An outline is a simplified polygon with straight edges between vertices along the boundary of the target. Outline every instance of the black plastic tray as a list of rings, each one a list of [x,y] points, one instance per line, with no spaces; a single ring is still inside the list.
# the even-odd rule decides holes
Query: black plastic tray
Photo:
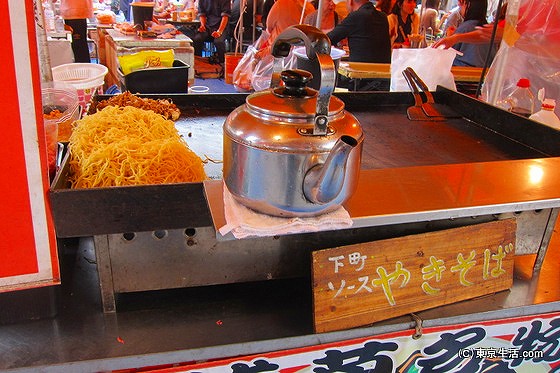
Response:
[[[160,68],[152,68],[134,71],[124,76],[124,81],[125,89],[133,93],[138,93],[142,94],[151,93],[161,94],[170,93],[188,93],[188,75],[189,65],[180,60],[174,60],[172,67]]]

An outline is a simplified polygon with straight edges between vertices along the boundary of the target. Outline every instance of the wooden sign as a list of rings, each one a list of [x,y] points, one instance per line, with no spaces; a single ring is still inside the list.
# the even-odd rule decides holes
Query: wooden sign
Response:
[[[314,308],[314,324],[316,332],[324,332],[366,325],[379,321],[507,289],[512,286],[516,229],[515,218],[446,230],[321,250],[312,253],[313,296]]]

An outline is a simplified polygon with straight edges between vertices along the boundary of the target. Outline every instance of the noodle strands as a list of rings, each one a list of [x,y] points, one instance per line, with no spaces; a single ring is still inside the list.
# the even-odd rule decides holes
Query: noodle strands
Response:
[[[70,164],[71,172],[70,180],[73,188],[84,188],[188,182],[200,182],[206,179],[203,161],[188,146],[176,129],[173,122],[154,112],[129,106],[125,107],[108,106],[102,110],[77,121],[69,142],[71,154]]]

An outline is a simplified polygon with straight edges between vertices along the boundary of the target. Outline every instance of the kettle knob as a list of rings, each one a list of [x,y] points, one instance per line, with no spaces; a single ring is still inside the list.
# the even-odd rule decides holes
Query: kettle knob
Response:
[[[290,70],[281,71],[281,79],[284,83],[285,86],[274,89],[274,94],[283,97],[310,97],[316,95],[315,91],[307,87],[307,85],[313,77],[311,73],[305,70],[295,69]]]

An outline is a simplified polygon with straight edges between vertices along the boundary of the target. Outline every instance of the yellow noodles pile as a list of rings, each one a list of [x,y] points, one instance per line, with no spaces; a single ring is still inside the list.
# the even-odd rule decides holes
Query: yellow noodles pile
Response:
[[[151,111],[130,107],[121,107],[109,106],[104,109],[77,121],[69,142],[71,156],[70,163],[71,173],[70,180],[73,188],[83,188],[187,182],[199,182],[206,179],[202,160],[194,152],[190,150],[175,128],[174,123]]]

